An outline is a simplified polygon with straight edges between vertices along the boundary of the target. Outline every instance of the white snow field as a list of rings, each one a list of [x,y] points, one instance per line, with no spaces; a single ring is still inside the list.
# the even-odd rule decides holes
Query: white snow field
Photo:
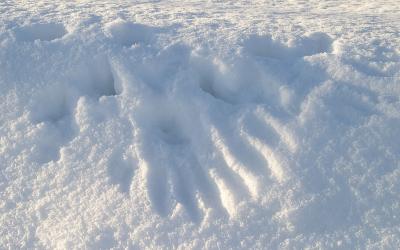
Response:
[[[280,1],[212,1],[108,1],[0,0],[0,249],[398,249],[400,245],[400,2],[396,0]]]

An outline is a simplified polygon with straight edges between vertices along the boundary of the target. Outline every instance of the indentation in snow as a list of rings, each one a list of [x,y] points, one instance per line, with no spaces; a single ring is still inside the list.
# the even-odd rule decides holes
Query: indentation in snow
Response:
[[[91,60],[84,62],[75,69],[74,75],[71,80],[71,85],[75,86],[81,95],[86,95],[90,97],[98,99],[103,96],[113,96],[117,95],[114,76],[108,59],[104,56],[97,56]]]
[[[137,128],[135,136],[138,140],[136,144],[136,151],[139,158],[139,167],[144,169],[149,198],[154,208],[160,215],[164,216],[168,215],[171,211],[175,201],[183,205],[188,214],[193,221],[199,221],[202,216],[199,209],[197,195],[204,196],[206,201],[215,200],[216,193],[211,189],[212,185],[207,174],[200,163],[183,126],[188,126],[173,115],[173,111],[168,109],[169,103],[158,102],[145,107],[148,112],[141,114],[145,116],[143,118],[139,113],[134,126]],[[155,104],[161,106],[154,107]]]
[[[238,209],[235,205],[247,200],[259,201],[262,188],[271,185],[284,185],[292,176],[287,158],[298,151],[298,141],[288,122],[297,120],[291,109],[296,85],[291,85],[290,78],[282,78],[279,73],[287,68],[295,75],[311,65],[312,61],[298,60],[296,64],[288,60],[328,51],[330,44],[327,35],[316,33],[306,37],[300,37],[290,47],[271,39],[250,37],[244,45],[244,51],[252,53],[261,49],[260,56],[274,57],[274,62],[264,61],[245,52],[231,60],[205,55],[182,44],[176,44],[156,50],[145,47],[139,50],[132,50],[133,54],[137,53],[141,56],[132,62],[113,58],[112,65],[106,55],[98,55],[81,62],[66,72],[65,82],[54,86],[34,98],[31,113],[31,120],[42,126],[53,126],[55,132],[61,135],[67,131],[70,136],[65,136],[53,144],[43,136],[41,157],[52,155],[50,160],[57,160],[60,148],[72,140],[74,133],[86,131],[96,124],[104,121],[100,107],[105,100],[113,100],[116,95],[120,95],[119,112],[127,113],[133,130],[132,155],[123,146],[113,149],[107,162],[107,175],[111,184],[118,186],[122,193],[131,194],[132,181],[137,173],[142,173],[148,198],[154,210],[161,216],[168,216],[178,207],[183,207],[189,217],[197,223],[205,216],[205,209],[210,207],[222,214],[227,214],[232,218],[236,216]],[[151,43],[152,28],[119,20],[108,25],[105,32],[123,46],[130,46],[134,43]],[[53,145],[54,154],[46,154],[43,150]],[[231,108],[239,105],[244,108],[237,110]],[[133,171],[136,163],[140,171]],[[264,46],[251,44],[261,42]],[[272,55],[272,50],[280,56]]]
[[[332,38],[325,33],[320,32],[316,32],[309,35],[290,40],[288,45],[285,44],[273,39],[270,35],[253,35],[244,41],[244,49],[256,56],[260,56],[265,57],[282,60],[282,59],[287,60],[299,57],[309,56],[321,53],[326,53],[332,51]]]
[[[30,106],[30,118],[33,123],[39,124],[38,129],[48,129],[50,132],[40,135],[35,148],[37,163],[45,163],[53,160],[55,161],[59,159],[59,149],[71,141],[76,133],[76,127],[77,123],[81,122],[80,112],[76,113],[76,107],[80,111],[82,105],[85,105],[85,100],[81,98],[85,96],[97,100],[103,96],[112,96],[116,95],[114,77],[108,60],[103,56],[98,56],[89,61],[78,65],[68,72],[66,77],[62,83],[55,83],[40,89],[40,91],[35,92],[32,98]],[[123,184],[120,189],[127,190],[127,185]]]
[[[59,23],[36,23],[38,24],[33,24],[19,27],[14,30],[14,34],[19,41],[31,42],[36,40],[45,41],[51,41],[63,37],[67,32],[63,24]]]
[[[123,152],[123,149],[117,147],[113,152],[107,164],[108,168],[107,167],[109,178],[110,176],[111,183],[119,185],[120,190],[124,193],[129,194],[131,184],[132,180],[134,174],[133,163],[134,162],[132,158],[127,152]]]
[[[148,45],[155,37],[155,33],[159,30],[155,27],[152,27],[144,24],[136,23],[131,22],[120,19],[118,19],[106,25],[105,29],[106,35],[113,39],[117,43],[121,45],[126,47],[130,47],[135,44],[140,45]]]
[[[38,123],[46,121],[51,122],[56,122],[63,119],[66,116],[70,114],[73,104],[71,98],[71,94],[69,89],[65,85],[59,84],[55,84],[40,89],[40,90],[35,93],[31,100],[32,105],[32,109],[30,115],[33,122]]]
[[[178,207],[183,207],[192,221],[199,221],[205,216],[200,204],[229,215],[232,219],[237,213],[236,205],[248,199],[256,201],[260,198],[260,191],[267,185],[285,185],[292,177],[288,158],[297,152],[299,143],[295,132],[291,130],[289,122],[297,120],[297,113],[293,113],[289,106],[297,104],[292,99],[297,86],[292,83],[295,76],[312,66],[312,62],[301,58],[306,56],[330,51],[330,39],[326,34],[315,33],[306,37],[300,37],[289,47],[271,39],[269,44],[278,47],[273,50],[281,56],[276,56],[273,62],[259,60],[245,53],[229,61],[216,57],[211,57],[198,50],[192,50],[186,46],[177,44],[156,51],[144,48],[133,53],[140,53],[142,60],[135,60],[133,64],[123,61],[116,62],[119,83],[126,91],[122,92],[122,96],[130,95],[133,99],[130,120],[134,129],[134,148],[140,171],[143,175],[148,198],[154,210],[161,216],[167,216]],[[109,177],[127,189],[129,185],[119,178]],[[292,75],[286,78],[281,77],[280,72],[289,69]],[[233,107],[242,105],[243,109],[234,111]],[[249,52],[249,45],[245,43],[244,51]],[[302,103],[308,91],[297,102]],[[288,58],[298,59],[296,64]],[[321,79],[316,76],[315,85]]]

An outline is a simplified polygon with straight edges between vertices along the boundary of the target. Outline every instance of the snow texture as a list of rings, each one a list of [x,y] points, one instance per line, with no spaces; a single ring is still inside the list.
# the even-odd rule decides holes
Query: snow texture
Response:
[[[400,244],[400,5],[397,1],[57,1],[38,0],[31,1],[4,0],[0,5],[0,249],[397,249]]]

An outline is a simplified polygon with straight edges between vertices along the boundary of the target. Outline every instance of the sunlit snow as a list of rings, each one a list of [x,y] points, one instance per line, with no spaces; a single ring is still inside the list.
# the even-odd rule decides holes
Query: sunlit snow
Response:
[[[142,1],[96,1],[2,0],[0,4],[0,249],[397,249],[400,244],[400,1]]]

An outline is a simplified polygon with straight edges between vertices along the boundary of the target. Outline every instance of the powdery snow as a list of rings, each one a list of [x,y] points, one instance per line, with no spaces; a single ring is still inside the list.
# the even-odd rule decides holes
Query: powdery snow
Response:
[[[396,249],[400,243],[400,4],[396,1],[116,1],[6,1],[0,4],[0,248],[11,249],[160,249]]]

